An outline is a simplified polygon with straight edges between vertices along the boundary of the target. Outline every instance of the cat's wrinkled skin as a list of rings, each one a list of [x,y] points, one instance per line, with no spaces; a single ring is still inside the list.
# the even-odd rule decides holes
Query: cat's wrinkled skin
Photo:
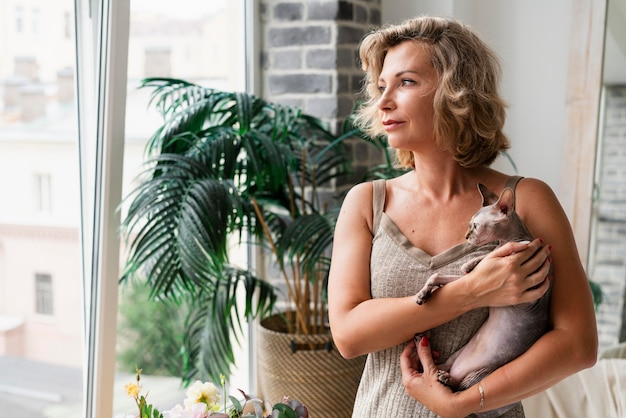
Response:
[[[504,307],[490,307],[489,317],[467,344],[451,355],[446,362],[437,367],[441,370],[438,374],[440,381],[456,390],[463,390],[475,384],[502,365],[516,358],[524,352],[550,328],[549,315],[550,289],[537,301]],[[514,192],[509,188],[505,188],[499,197],[480,183],[478,187],[483,198],[483,205],[470,221],[466,239],[474,245],[481,245],[490,242],[498,241],[500,246],[509,241],[531,241],[533,238],[514,210]],[[423,305],[434,290],[461,277],[434,274],[427,281],[425,285],[416,296],[416,303]],[[497,416],[511,408],[504,407],[500,409],[479,414],[480,417]],[[477,258],[467,262],[462,268],[465,273],[472,270],[482,258]]]

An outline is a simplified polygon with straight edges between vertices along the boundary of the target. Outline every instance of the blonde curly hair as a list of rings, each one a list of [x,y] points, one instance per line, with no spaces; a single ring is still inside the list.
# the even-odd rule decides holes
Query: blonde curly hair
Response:
[[[374,136],[385,134],[377,106],[381,93],[378,87],[378,81],[388,49],[406,41],[416,42],[426,45],[431,53],[431,62],[439,77],[439,83],[434,99],[434,126],[436,140],[440,148],[450,152],[461,166],[469,168],[492,164],[500,152],[511,147],[508,138],[502,131],[506,115],[506,105],[498,91],[501,74],[501,68],[497,55],[469,26],[450,18],[421,16],[396,25],[384,26],[366,35],[361,42],[359,49],[361,66],[365,73],[364,87],[365,101],[357,112],[356,122],[367,133]],[[405,150],[397,150],[396,154],[399,167],[414,168],[413,153]]]

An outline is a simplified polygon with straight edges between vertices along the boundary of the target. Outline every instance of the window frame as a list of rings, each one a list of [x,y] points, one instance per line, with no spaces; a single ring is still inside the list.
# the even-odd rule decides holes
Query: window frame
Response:
[[[121,200],[122,180],[121,160],[123,162],[130,4],[130,0],[75,0],[76,66],[77,99],[79,134],[78,146],[80,171],[81,230],[80,234],[83,266],[84,360],[83,374],[84,416],[113,417],[113,391],[115,372],[115,346],[117,322],[117,298],[119,267],[119,240],[117,232],[119,224],[118,204]]]

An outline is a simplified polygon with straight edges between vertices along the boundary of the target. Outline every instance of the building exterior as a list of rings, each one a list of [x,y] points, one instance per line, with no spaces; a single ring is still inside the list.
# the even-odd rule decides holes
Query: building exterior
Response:
[[[75,63],[73,1],[0,0],[0,15],[4,21],[0,33],[0,189],[3,195],[0,206],[0,356],[14,356],[50,364],[80,368],[83,363],[83,292],[80,237],[80,195],[76,103],[74,72]],[[149,92],[137,89],[141,78],[154,76],[183,78],[220,88],[228,88],[243,78],[245,69],[239,54],[218,36],[232,26],[233,19],[242,19],[235,7],[218,8],[209,14],[197,13],[191,17],[179,15],[168,17],[158,13],[135,13],[131,18],[131,38],[129,44],[129,56],[126,142],[123,166],[125,191],[128,191],[143,162],[145,142],[160,121],[159,114],[148,108]]]
[[[0,188],[4,196],[0,211],[0,355],[7,355],[80,368],[82,361],[82,297],[81,262],[78,227],[80,222],[76,122],[73,79],[74,53],[72,0],[58,2],[1,0],[0,7],[3,22],[0,34],[0,104]],[[42,40],[56,47],[46,47]]]

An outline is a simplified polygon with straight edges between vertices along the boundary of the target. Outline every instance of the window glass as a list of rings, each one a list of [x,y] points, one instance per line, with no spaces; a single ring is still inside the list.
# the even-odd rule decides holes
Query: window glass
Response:
[[[0,18],[0,185],[3,197],[0,216],[0,415],[24,418],[50,416],[83,418],[83,297],[80,240],[80,195],[75,80],[74,0],[5,0]],[[128,193],[144,159],[144,144],[160,122],[160,116],[149,105],[149,91],[138,88],[141,79],[154,76],[178,77],[216,88],[245,90],[244,39],[244,0],[179,1],[131,0],[131,22],[129,46],[125,160],[119,164],[124,170],[124,196]],[[180,377],[145,376],[146,388],[162,409],[168,407],[167,401],[182,403]],[[133,370],[117,366],[120,374],[116,382],[114,408],[116,413],[134,413],[135,405],[123,390]],[[118,353],[126,346],[141,346],[143,336],[137,333],[135,339],[119,337]],[[120,301],[124,301],[128,294],[121,294]],[[144,321],[154,328],[155,322]],[[139,357],[136,366],[143,366]]]
[[[213,88],[241,91],[245,91],[244,0],[214,0],[201,2],[193,0],[178,0],[175,8],[170,1],[131,0],[126,127],[123,186],[123,197],[130,193],[146,159],[144,149],[147,141],[163,121],[153,105],[149,105],[151,90],[138,88],[142,80],[149,77],[164,77],[179,78]],[[186,391],[181,386],[181,372],[182,358],[178,357],[184,317],[184,309],[174,310],[149,300],[147,289],[140,285],[125,284],[120,287],[118,318],[116,385],[114,393],[116,414],[136,412],[135,402],[124,393],[124,385],[133,381],[135,366],[143,369],[142,376],[144,391],[149,391],[153,403],[162,411],[184,401]],[[124,262],[125,253],[122,246],[120,262]]]
[[[79,235],[79,193],[76,108],[74,86],[75,52],[73,30],[73,0],[6,0],[0,14],[0,160],[0,189],[3,195],[0,210],[0,415],[8,417],[81,416],[82,396],[82,286]]]

